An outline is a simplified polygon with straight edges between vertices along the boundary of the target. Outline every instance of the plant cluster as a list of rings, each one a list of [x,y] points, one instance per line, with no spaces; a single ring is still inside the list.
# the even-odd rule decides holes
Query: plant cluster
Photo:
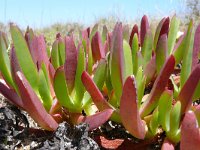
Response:
[[[157,26],[155,33],[152,33],[147,17],[143,16],[140,27],[134,25],[130,33],[128,26],[123,26],[122,23],[117,23],[113,31],[109,33],[106,26],[104,26],[101,34],[98,30],[97,23],[92,29],[88,28],[81,32],[78,39],[74,39],[73,33],[64,37],[59,34],[56,35],[56,39],[51,49],[47,48],[44,36],[39,36],[35,35],[32,29],[28,28],[24,36],[16,25],[10,24],[10,30],[12,41],[10,45],[5,33],[0,32],[0,67],[2,78],[0,81],[0,91],[11,103],[28,112],[33,119],[43,128],[47,130],[55,130],[60,122],[66,120],[72,124],[77,124],[81,122],[85,122],[89,124],[90,130],[97,128],[107,121],[110,120],[123,124],[127,131],[135,137],[141,139],[151,138],[155,136],[160,132],[165,132],[166,136],[161,149],[174,149],[175,145],[180,142],[181,149],[198,149],[200,146],[200,105],[196,102],[200,97],[200,68],[199,64],[200,42],[200,24],[195,28],[192,20],[189,24],[187,29],[181,37],[177,37],[180,21],[175,15],[171,20],[167,17],[162,19]]]

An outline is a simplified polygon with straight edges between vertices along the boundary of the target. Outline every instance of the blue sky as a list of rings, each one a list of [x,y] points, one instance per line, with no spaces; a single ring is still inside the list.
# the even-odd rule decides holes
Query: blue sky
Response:
[[[65,23],[68,22],[78,22],[87,25],[93,24],[99,18],[103,17],[107,17],[110,15],[118,16],[126,20],[133,20],[137,17],[141,18],[145,13],[149,16],[156,16],[161,17],[168,16],[172,14],[176,13],[177,15],[184,10],[184,4],[185,0],[120,0],[61,0],[0,0],[0,7],[1,5],[0,13],[0,22],[7,23],[11,21],[16,23],[22,27],[29,25],[34,28],[37,28],[47,26],[57,22]]]

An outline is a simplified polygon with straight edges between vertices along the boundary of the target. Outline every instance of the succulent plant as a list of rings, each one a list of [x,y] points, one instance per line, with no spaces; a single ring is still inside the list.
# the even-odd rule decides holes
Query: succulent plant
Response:
[[[118,22],[110,33],[104,25],[102,33],[99,32],[97,23],[92,29],[88,28],[80,32],[79,38],[75,39],[73,34],[63,37],[59,34],[56,35],[56,39],[50,51],[46,48],[45,38],[42,36],[36,36],[31,28],[27,28],[24,38],[18,27],[12,24],[10,28],[12,40],[11,45],[2,31],[0,34],[0,69],[3,78],[0,81],[0,92],[13,104],[27,111],[36,122],[43,128],[49,130],[55,130],[60,122],[66,120],[74,124],[85,122],[89,124],[91,130],[100,126],[108,120],[111,120],[122,124],[130,134],[139,139],[146,139],[154,137],[161,132],[165,132],[165,138],[162,147],[163,150],[168,149],[174,149],[175,145],[180,142],[181,149],[196,149],[200,146],[199,142],[200,108],[199,104],[194,105],[194,102],[200,98],[200,72],[199,59],[200,47],[199,43],[200,37],[200,25],[195,28],[192,21],[189,23],[188,28],[181,36],[177,38],[180,21],[176,16],[173,16],[170,21],[169,17],[161,19],[154,34],[150,27],[147,16],[143,16],[141,22],[140,28],[135,24],[129,34],[129,27]],[[8,56],[8,49],[10,53]]]

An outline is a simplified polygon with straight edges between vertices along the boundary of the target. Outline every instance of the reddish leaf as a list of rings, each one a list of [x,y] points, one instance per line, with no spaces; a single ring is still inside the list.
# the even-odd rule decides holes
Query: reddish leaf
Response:
[[[148,84],[151,80],[151,78],[152,80],[155,75],[156,71],[156,55],[153,55],[151,59],[146,66],[144,70],[144,74],[147,78],[146,81]]]
[[[135,24],[132,29],[130,37],[129,42],[130,47],[132,48],[132,43],[135,32],[136,33],[138,37],[139,35],[139,33],[137,24]]]
[[[14,90],[9,88],[5,83],[0,80],[0,92],[3,96],[7,98],[9,102],[10,102],[16,106],[21,108],[24,109],[23,103],[21,99]]]
[[[104,109],[106,110],[97,113],[93,115],[84,117],[83,119],[83,123],[84,122],[89,124],[89,129],[90,131],[96,128],[97,128],[103,124],[107,121],[108,121],[108,120],[111,116],[114,110],[112,109]]]
[[[194,70],[194,69],[197,65],[199,61],[198,57],[200,50],[200,41],[199,43],[200,39],[200,24],[199,24],[196,30],[194,40],[193,53],[192,66],[192,70]]]
[[[174,144],[166,138],[165,138],[164,142],[163,142],[161,150],[175,150]]]
[[[65,38],[66,52],[66,58],[64,66],[66,81],[69,93],[71,93],[74,87],[75,82],[75,78],[77,66],[77,52],[76,47],[74,43],[73,37],[71,36],[72,37],[67,37]]]
[[[22,73],[18,71],[15,75],[17,85],[18,85],[19,92],[21,96],[24,106],[24,108],[37,123],[43,128],[47,130],[56,130],[58,126],[57,122],[47,113],[41,102],[35,93],[26,79]]]
[[[35,60],[36,61],[38,66],[37,65],[38,69],[42,67],[41,66],[42,62],[44,62],[46,66],[47,69],[49,65],[49,60],[46,49],[46,45],[45,41],[44,36],[40,35],[42,36],[35,36],[32,41],[31,46],[31,54],[33,58],[33,60]]]
[[[192,97],[195,91],[195,90],[200,78],[200,66],[198,65],[193,71],[190,75],[185,83],[182,88],[177,98],[181,103],[181,114],[183,114],[188,110],[189,110],[190,107],[192,103]]]
[[[138,108],[137,103],[137,98],[135,81],[134,76],[128,76],[126,80],[123,87],[123,90],[121,98],[120,107],[120,113],[122,122],[126,129],[134,136],[140,139],[144,139],[145,135],[145,125],[143,121],[142,121],[140,117]]]
[[[122,91],[123,82],[124,78],[124,70],[125,72],[124,61],[123,44],[122,26],[122,23],[117,23],[115,26],[113,33],[112,43],[111,52],[110,64],[111,68],[111,80],[113,88],[115,91],[117,98],[120,99]]]
[[[159,38],[164,34],[168,35],[169,27],[170,20],[168,16],[167,19],[166,17],[163,23],[160,31]]]
[[[145,14],[142,18],[141,22],[140,33],[140,40],[141,48],[143,45],[143,41],[144,43],[145,36],[147,32],[150,28],[147,16]]]
[[[103,96],[102,94],[90,76],[86,71],[83,71],[81,78],[82,81],[84,86],[91,96],[93,101],[99,110],[102,111],[106,109],[112,109],[112,108]]]
[[[173,55],[171,55],[167,60],[164,65],[160,73],[157,77],[154,84],[149,96],[148,97],[146,101],[142,104],[140,111],[140,115],[143,117],[149,114],[156,106],[160,97],[166,86],[168,82],[170,76],[174,69],[175,63],[175,59]]]
[[[14,81],[16,81],[15,77],[15,73],[18,71],[21,71],[21,69],[19,65],[19,62],[18,62],[14,47],[12,47],[10,53],[10,57],[11,71],[12,77]]]
[[[156,48],[157,44],[158,41],[163,34],[164,34],[168,35],[169,27],[169,20],[170,22],[169,17],[165,18],[163,18],[159,23],[157,27],[156,32],[154,38],[154,50]]]
[[[180,149],[183,150],[198,150],[200,147],[200,135],[198,126],[196,118],[194,112],[190,111],[189,111],[185,114],[181,127],[181,136]]]
[[[93,57],[95,62],[103,58],[105,58],[105,52],[103,48],[101,37],[100,33],[98,32],[96,32],[94,36],[93,35],[91,45]]]

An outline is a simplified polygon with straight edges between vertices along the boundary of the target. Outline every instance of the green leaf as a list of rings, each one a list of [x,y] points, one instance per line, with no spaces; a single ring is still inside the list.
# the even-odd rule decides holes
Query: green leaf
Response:
[[[153,113],[152,118],[151,118],[149,126],[150,126],[150,129],[153,135],[156,135],[157,133],[158,128],[159,124],[158,119],[158,108],[156,108]]]
[[[74,112],[74,111],[76,112],[78,108],[75,109],[74,106],[74,104],[71,99],[69,95],[68,96],[68,91],[66,82],[65,77],[64,70],[63,66],[59,68],[56,71],[54,78],[54,89],[56,96],[58,100],[61,105],[61,106],[65,107],[70,110],[68,111]]]
[[[161,68],[162,68],[164,63],[165,63],[167,56],[167,36],[168,35],[164,34],[159,38],[156,49],[156,68],[158,75],[160,72]]]
[[[38,74],[36,66],[34,63],[26,42],[21,32],[17,26],[12,24],[11,23],[10,29],[12,38],[16,52],[17,58],[19,62],[21,68],[26,78],[30,84],[32,88],[36,91],[37,91],[38,79]]]
[[[172,98],[173,94],[172,91],[166,90],[165,90],[161,96],[159,101],[158,108],[158,113],[159,111],[158,117],[159,123],[166,132],[169,131],[170,127],[170,115],[172,104],[172,100],[173,96]]]
[[[56,70],[60,65],[59,58],[58,45],[58,41],[57,40],[53,43],[51,53],[51,60],[52,64]]]
[[[98,30],[98,24],[95,24],[93,27],[89,36],[90,37],[90,41],[91,41],[93,37]]]
[[[106,25],[103,26],[102,37],[102,43],[105,43],[107,36],[108,30],[106,26]]]
[[[111,50],[110,67],[111,67],[110,72],[111,70],[111,82],[117,98],[117,105],[119,105],[120,98],[122,93],[122,89],[125,69],[124,66],[123,42],[122,31],[122,25],[121,23],[117,23],[113,32],[113,40]]]
[[[75,89],[76,95],[74,101],[75,105],[80,106],[82,105],[82,101],[84,94],[85,89],[83,84],[81,80],[81,77],[82,73],[85,69],[85,53],[83,47],[81,46],[78,53],[78,60],[76,73],[75,78]]]
[[[173,16],[171,21],[170,24],[169,32],[168,37],[168,55],[169,55],[171,54],[173,49],[176,42],[177,34],[179,30],[179,28],[180,20],[175,16]]]
[[[4,78],[9,86],[15,87],[13,86],[15,86],[11,75],[10,62],[6,49],[6,43],[4,42],[2,33],[0,31],[0,70]]]
[[[94,82],[98,88],[99,89],[101,90],[104,84],[106,77],[107,62],[105,60],[101,60],[99,63],[98,68],[97,66],[96,70],[94,74],[94,77],[93,78]],[[91,102],[91,98],[88,92],[86,91],[83,98],[83,107],[85,107],[85,105],[89,105],[92,101]]]
[[[178,100],[175,105],[173,107],[170,113],[170,129],[168,133],[167,131],[167,135],[170,137],[176,135],[179,129],[180,122],[181,116],[181,104]]]
[[[137,53],[139,49],[138,41],[138,37],[136,32],[133,37],[132,44],[132,60],[133,70],[133,74],[136,75],[137,74],[138,66],[138,60]]]
[[[65,44],[64,40],[60,37],[58,40],[58,45],[59,59],[60,66],[62,66],[65,62],[65,55],[66,57],[65,50]]]
[[[43,104],[46,110],[49,111],[51,107],[53,99],[51,96],[50,87],[48,82],[50,81],[46,80],[46,75],[47,71],[44,64],[42,62],[42,68],[39,72],[39,83],[38,88],[41,98],[43,102]]]
[[[152,34],[150,30],[148,30],[145,36],[143,46],[141,50],[143,58],[144,58],[143,61],[143,68],[145,68],[147,64],[150,60],[152,55],[153,43],[153,39]]]
[[[128,42],[124,40],[123,42],[124,58],[125,58],[124,61],[125,70],[124,79],[125,79],[129,76],[133,74],[133,67],[132,60],[131,49]]]
[[[190,47],[191,37],[193,27],[193,23],[192,20],[189,24],[186,35],[185,36],[179,46],[175,51],[173,51],[174,56],[176,60],[176,65],[181,62],[181,59],[182,61],[184,54],[185,56],[187,52]]]
[[[186,39],[184,41],[185,45],[184,43],[184,49],[182,49],[183,56],[182,65],[181,73],[180,78],[180,87],[181,89],[188,78],[191,72],[192,64],[192,59],[193,45],[194,39],[193,35],[194,33],[193,26],[193,22],[191,21],[188,28],[188,32],[186,36]]]
[[[143,72],[142,65],[140,68],[139,66],[136,77],[137,93],[138,103],[138,107],[140,107],[142,99],[142,98],[144,94],[145,87],[146,79],[143,74]]]

